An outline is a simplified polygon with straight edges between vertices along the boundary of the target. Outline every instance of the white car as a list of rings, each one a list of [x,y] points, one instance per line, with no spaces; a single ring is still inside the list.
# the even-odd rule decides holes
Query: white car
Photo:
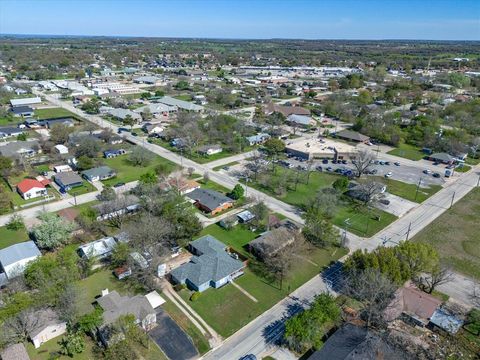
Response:
[[[392,177],[393,173],[391,172],[389,172],[384,175],[387,179],[388,178]]]

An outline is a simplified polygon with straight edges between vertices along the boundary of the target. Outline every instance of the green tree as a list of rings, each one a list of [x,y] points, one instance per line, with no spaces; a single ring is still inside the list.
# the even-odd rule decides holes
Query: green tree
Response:
[[[154,171],[150,171],[145,173],[140,176],[140,182],[142,182],[144,184],[153,184],[157,183],[158,179],[156,174]]]
[[[237,184],[228,195],[228,196],[234,200],[236,200],[241,199],[244,195],[244,188],[239,184]]]
[[[338,246],[340,243],[340,235],[338,229],[335,228],[331,222],[331,220],[326,217],[324,211],[318,207],[310,207],[306,212],[304,217],[305,219],[305,225],[303,231],[306,240],[315,245],[323,247],[328,246]]]
[[[17,135],[17,140],[20,141],[26,141],[27,139],[27,133],[20,133],[22,134]]]
[[[110,201],[116,199],[116,193],[114,189],[110,186],[105,186],[101,192],[98,197],[100,201]]]
[[[189,85],[187,81],[183,80],[181,80],[176,83],[175,88],[178,90],[187,90],[189,89]]]
[[[155,97],[161,97],[165,96],[165,92],[161,90],[156,90],[155,93]]]
[[[264,146],[267,152],[272,159],[272,170],[275,171],[275,161],[280,153],[282,153],[285,149],[285,145],[283,141],[279,139],[275,138],[270,138],[265,142]]]
[[[80,170],[86,170],[91,168],[94,167],[94,162],[92,158],[85,155],[81,155],[77,160],[77,164],[76,167]]]
[[[129,156],[129,160],[132,164],[134,166],[138,166],[145,167],[149,165],[149,164],[153,159],[153,154],[149,151],[141,147],[135,147],[133,151],[131,152]]]
[[[74,228],[73,224],[64,220],[54,213],[42,213],[39,217],[42,223],[32,228],[32,233],[37,241],[37,243],[41,248],[50,249],[54,249],[68,241]]]
[[[50,133],[50,140],[56,144],[64,144],[68,141],[69,137],[73,130],[69,127],[64,124],[54,124],[51,126]]]
[[[81,108],[84,111],[89,114],[98,114],[99,112],[100,103],[99,102],[96,98],[93,98],[82,105]]]
[[[61,353],[72,358],[75,354],[79,354],[83,352],[85,348],[85,342],[83,336],[77,333],[68,332],[66,336],[62,337],[62,339],[57,343],[60,345]]]
[[[135,124],[135,121],[132,116],[128,114],[128,116],[127,114],[123,120],[124,127],[125,126],[130,126],[130,129],[132,129],[134,124]]]
[[[132,251],[130,247],[127,243],[123,242],[119,242],[115,247],[113,250],[111,257],[111,262],[112,266],[116,267],[120,267],[126,264],[128,260],[129,255]]]
[[[343,177],[339,178],[333,182],[332,187],[336,190],[341,193],[343,193],[346,191],[347,191],[349,185],[349,181],[347,177]]]
[[[0,174],[1,176],[5,176],[11,171],[13,162],[11,158],[0,155]]]
[[[7,224],[6,223],[6,227],[8,230],[17,231],[23,229],[25,229],[25,224],[23,218],[20,214],[14,214],[9,220]]]
[[[285,322],[285,331],[283,337],[288,348],[298,353],[303,353],[312,348],[319,349],[323,344],[323,339],[330,329],[339,323],[341,312],[339,306],[337,305],[333,296],[327,293],[323,293],[316,296],[310,308],[292,317]]]
[[[85,334],[89,334],[91,335],[96,333],[96,329],[103,323],[103,310],[99,307],[95,307],[94,310],[80,317],[76,325],[78,331],[84,332]]]
[[[143,92],[140,96],[141,99],[145,100],[150,98],[151,96],[150,92]]]

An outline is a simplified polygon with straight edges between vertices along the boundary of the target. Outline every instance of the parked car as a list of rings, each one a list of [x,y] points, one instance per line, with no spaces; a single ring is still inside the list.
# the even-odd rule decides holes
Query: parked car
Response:
[[[390,200],[386,199],[380,199],[379,201],[381,204],[388,205],[390,204]]]
[[[423,170],[423,173],[426,174],[430,174],[431,172],[431,170],[427,169]]]
[[[323,159],[322,162],[324,164],[328,164],[328,159]]]
[[[249,355],[246,355],[240,358],[239,360],[257,360],[257,357],[256,356],[252,354],[247,354]]]
[[[342,160],[342,164],[347,164],[347,160]]]
[[[436,166],[439,165],[440,163],[441,162],[437,162],[437,161],[432,164]]]
[[[332,160],[333,165],[334,164],[337,164],[337,160]]]
[[[120,134],[123,132],[130,132],[130,130],[126,128],[121,127],[119,128],[118,129],[117,133]]]
[[[317,165],[316,170],[322,172],[320,171],[324,171],[323,170],[322,166],[318,166]]]
[[[334,171],[333,170],[333,168],[331,167],[327,167],[326,170],[330,172]]]
[[[390,165],[390,162],[389,161],[385,161],[385,165]]]
[[[228,166],[224,166],[222,169],[226,171],[229,171],[230,169],[230,167]]]
[[[400,163],[399,162],[395,162],[394,165],[396,166],[400,166]]]
[[[115,184],[114,183],[113,187],[116,188],[124,186],[126,184],[123,182],[119,182]]]
[[[384,175],[387,179],[388,178],[392,177],[393,173],[391,172],[389,172]]]
[[[436,172],[432,174],[433,177],[438,178],[440,177],[440,174],[437,172]]]
[[[379,162],[380,165],[385,165],[385,162],[381,160]]]

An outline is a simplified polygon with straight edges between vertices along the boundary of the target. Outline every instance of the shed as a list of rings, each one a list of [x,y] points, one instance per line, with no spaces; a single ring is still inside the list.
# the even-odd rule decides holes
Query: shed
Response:
[[[152,307],[155,309],[160,306],[166,302],[156,291],[153,291],[149,293],[145,295],[145,296]]]
[[[55,146],[56,151],[60,154],[68,154],[69,150],[67,149],[69,148],[64,145],[60,144],[56,145]]]

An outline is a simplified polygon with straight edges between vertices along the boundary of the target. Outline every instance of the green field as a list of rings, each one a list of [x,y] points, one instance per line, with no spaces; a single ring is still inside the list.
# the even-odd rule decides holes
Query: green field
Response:
[[[457,271],[480,280],[480,224],[479,220],[480,208],[480,188],[475,188],[449,210],[444,213],[425,228],[412,239],[414,241],[420,241],[428,243],[435,247],[439,253],[442,261]]]
[[[437,192],[442,189],[442,185],[431,185],[427,187],[419,187],[418,194],[416,190],[418,185],[405,183],[400,181],[381,177],[376,177],[378,181],[387,185],[387,192],[401,197],[408,200],[415,202],[421,203]]]
[[[20,242],[28,241],[29,240],[28,235],[25,229],[20,230],[16,231],[7,229],[5,226],[1,226],[3,227],[0,227],[0,249],[2,249]]]
[[[402,144],[397,147],[397,148],[392,150],[388,152],[388,154],[416,161],[423,159],[425,157],[425,153],[424,153],[418,148],[412,145],[406,144]]]
[[[473,168],[469,165],[465,165],[457,167],[455,169],[456,172],[462,172],[460,173],[467,172]]]
[[[46,108],[44,109],[39,109],[35,110],[35,116],[39,119],[44,119],[62,117],[72,117],[77,118],[79,117],[75,114],[65,109],[61,108]]]
[[[166,164],[168,167],[170,173],[176,168],[175,164],[167,160],[157,156],[151,161],[149,165],[145,167],[137,166],[133,166],[130,162],[127,155],[109,159],[103,159],[104,164],[116,170],[117,176],[111,179],[103,181],[104,185],[109,185],[111,186],[119,182],[124,182],[126,183],[137,180],[141,177],[140,176],[150,171],[154,171],[155,167],[160,164]]]

